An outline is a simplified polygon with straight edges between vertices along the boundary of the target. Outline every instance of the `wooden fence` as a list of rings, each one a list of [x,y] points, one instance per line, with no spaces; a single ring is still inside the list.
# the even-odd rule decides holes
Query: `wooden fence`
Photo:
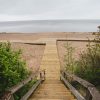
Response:
[[[73,93],[77,99],[78,100],[100,100],[100,92],[96,89],[94,85],[76,76],[72,74],[70,74],[65,71],[61,71],[61,77],[60,78],[64,83],[71,91]],[[81,85],[87,89],[86,93],[86,97],[84,97],[72,86],[68,80],[68,78],[79,83],[81,84],[79,85]]]
[[[41,70],[43,71],[38,71],[37,73],[37,71],[34,73],[33,73],[26,79],[16,85],[12,87],[8,90],[6,91],[4,95],[0,100],[14,100],[13,94],[23,87],[24,86],[30,81],[36,78],[36,77],[40,79],[38,79],[38,80],[31,88],[21,99],[22,100],[27,100],[29,97],[41,83],[41,82],[45,80],[45,70]],[[38,77],[38,76],[39,76],[40,77]]]

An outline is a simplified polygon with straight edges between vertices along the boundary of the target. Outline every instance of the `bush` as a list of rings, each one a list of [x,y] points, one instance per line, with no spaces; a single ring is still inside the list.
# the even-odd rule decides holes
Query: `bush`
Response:
[[[88,81],[98,87],[100,86],[100,43],[97,42],[97,39],[99,42],[99,38],[94,39],[94,42],[95,40],[94,44],[89,41],[89,43],[88,43],[86,51],[83,51],[80,55],[79,59],[77,60],[72,58],[73,53],[72,49],[73,50],[71,46],[67,44],[66,46],[67,46],[66,50],[66,54],[65,58],[66,66],[65,66],[67,71],[72,73],[72,72],[78,76]]]
[[[29,82],[24,86],[20,89],[14,94],[14,99],[16,100],[20,100],[29,90],[37,81],[37,79],[33,79],[35,80],[32,80]]]
[[[75,74],[90,82],[94,84],[95,86],[100,85],[100,44],[96,43],[93,45],[91,45],[90,42],[87,46],[87,48],[86,52],[84,52],[80,54],[80,58],[77,62],[77,66],[75,70]]]
[[[29,73],[26,67],[26,65],[25,60],[24,62],[21,58],[21,50],[15,51],[14,52],[11,48],[11,44],[9,42],[7,43],[0,43],[0,94],[2,95],[5,91],[7,89],[15,85],[19,82],[27,77]]]

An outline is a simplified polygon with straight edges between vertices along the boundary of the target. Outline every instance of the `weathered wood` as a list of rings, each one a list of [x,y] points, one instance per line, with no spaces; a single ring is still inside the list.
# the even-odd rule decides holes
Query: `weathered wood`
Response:
[[[10,91],[6,91],[5,95],[1,98],[0,99],[1,100],[14,100],[14,98]]]
[[[71,94],[70,89],[69,91],[59,79],[60,77],[60,65],[58,56],[57,52],[56,41],[53,40],[53,41],[49,39],[47,39],[47,44],[45,48],[44,54],[42,59],[40,68],[42,69],[46,69],[46,81],[44,82],[43,83],[35,92],[36,93],[33,93],[29,99],[30,100],[75,100],[73,95]]]
[[[25,44],[36,45],[46,45],[46,43],[23,43]]]
[[[4,98],[1,100],[14,100],[13,95],[13,94],[25,85],[30,81],[36,77],[41,73],[44,73],[45,70],[41,70],[43,71],[39,71],[37,72],[36,70],[36,73],[32,73],[29,77],[18,84],[10,88],[5,94],[2,98]],[[41,76],[39,82],[38,80],[39,83],[33,86],[34,87],[35,86],[36,88],[38,84],[39,85],[40,81],[41,83],[42,78]],[[35,89],[33,88],[32,88],[33,90]],[[31,92],[31,89],[30,90]],[[31,95],[31,94],[30,93],[30,95]]]
[[[11,91],[12,94],[16,92],[17,91],[26,84],[33,79],[40,73],[44,71],[44,70],[40,71],[39,71],[35,73],[32,73],[29,77],[18,84],[9,89],[8,91]]]
[[[14,96],[12,94],[11,97],[9,100],[14,100]]]
[[[94,87],[88,87],[88,91],[89,89],[91,96],[92,94],[92,100],[100,100],[100,92]]]
[[[65,71],[64,72],[68,77],[72,77],[73,79],[74,80],[78,82],[82,85],[87,88],[90,87],[94,87],[94,85],[81,78],[77,77],[76,75],[70,74]]]
[[[10,91],[6,91],[3,97],[1,98],[0,99],[1,100],[11,100],[11,92]]]
[[[66,76],[69,77],[70,77],[75,81],[76,81],[89,90],[88,91],[87,93],[88,93],[86,96],[86,100],[91,100],[91,96],[92,98],[92,100],[100,100],[100,92],[96,89],[94,85],[88,82],[87,81],[80,78],[75,75],[68,73],[65,71],[61,71],[61,74],[64,78],[64,80]],[[88,99],[87,97],[88,95]]]
[[[86,91],[86,97],[85,95],[86,100],[92,100],[92,97],[89,90]]]
[[[34,74],[31,74],[28,78],[16,85],[9,89],[9,92],[10,90],[12,94],[16,92],[17,91],[26,84],[34,78],[35,78],[36,74],[32,73]]]
[[[20,99],[23,100],[27,100],[30,96],[36,89],[40,84],[41,84],[42,80],[41,78],[40,80],[38,80],[28,92]]]
[[[95,42],[100,43],[100,41],[99,40],[89,39],[91,40],[85,39],[81,40],[83,39],[59,39],[56,41],[67,41],[80,42]]]
[[[73,86],[65,79],[63,75],[61,75],[61,79],[70,90],[74,95],[77,99],[78,100],[85,100],[85,99]]]

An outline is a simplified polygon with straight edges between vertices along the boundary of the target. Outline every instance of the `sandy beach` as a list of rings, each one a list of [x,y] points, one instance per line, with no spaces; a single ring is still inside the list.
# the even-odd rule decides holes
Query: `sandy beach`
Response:
[[[45,45],[27,44],[24,43],[32,43],[37,41],[41,43],[40,39],[41,40],[43,41],[46,37],[46,39],[51,38],[58,40],[59,39],[63,39],[78,40],[76,39],[81,40],[85,40],[92,39],[95,37],[91,34],[93,33],[84,32],[80,33],[73,32],[71,33],[65,32],[61,32],[63,33],[35,33],[31,34],[25,33],[26,34],[22,33],[10,33],[0,34],[0,41],[10,41],[12,43],[12,47],[14,50],[21,49],[22,49],[22,57],[25,61],[26,60],[28,68],[32,69],[34,71],[39,68],[45,47]],[[64,41],[58,41],[57,44],[58,52],[60,60],[61,66],[62,68],[64,65],[64,56],[66,52],[64,45],[68,42]],[[85,49],[87,42],[77,42],[73,41],[72,43],[70,40],[71,45],[75,48],[75,52],[74,56],[77,57],[78,57],[79,53],[84,49]]]
[[[74,38],[78,39],[82,39],[93,38],[92,32],[56,32],[58,33],[54,32],[50,32],[52,33],[0,33],[0,40],[9,40],[7,41],[14,40],[18,40],[16,41],[21,40],[25,40],[23,41],[28,40],[33,40],[31,41],[36,40],[40,38],[66,38],[70,39],[68,38],[73,39]]]

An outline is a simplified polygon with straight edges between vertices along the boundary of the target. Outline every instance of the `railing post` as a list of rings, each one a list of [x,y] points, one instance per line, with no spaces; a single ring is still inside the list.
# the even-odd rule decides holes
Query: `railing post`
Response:
[[[91,94],[90,94],[89,90],[86,91],[86,95],[85,99],[88,100],[92,100]]]
[[[45,70],[44,72],[40,72],[40,80],[41,78],[43,82],[45,79]]]
[[[44,77],[43,77],[45,81],[45,69],[44,71]]]
[[[60,71],[60,81],[62,81],[61,77],[62,73],[61,69]]]
[[[64,72],[64,77],[66,80],[66,75],[64,71],[63,74]]]
[[[10,100],[14,100],[14,99],[13,95],[12,95]]]
[[[11,91],[6,91],[4,95],[0,100],[14,100],[13,93],[12,95]]]
[[[40,79],[42,79],[42,73],[40,71]]]

